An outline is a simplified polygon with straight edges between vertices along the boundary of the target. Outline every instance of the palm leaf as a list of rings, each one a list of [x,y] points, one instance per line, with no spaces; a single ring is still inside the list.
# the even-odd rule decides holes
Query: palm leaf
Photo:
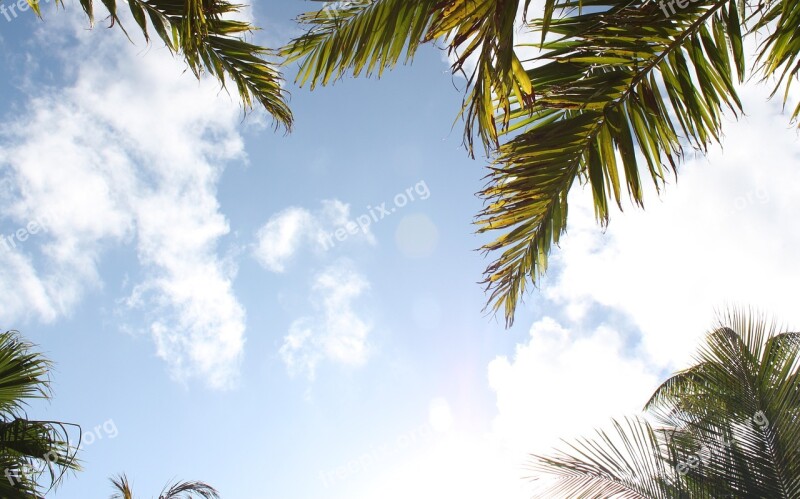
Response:
[[[224,89],[227,77],[232,80],[246,110],[253,108],[256,103],[262,106],[275,120],[276,125],[291,130],[293,117],[286,101],[286,92],[282,86],[282,77],[272,59],[275,55],[271,50],[245,41],[244,36],[256,28],[246,22],[233,20],[232,16],[240,12],[241,5],[231,3],[226,0],[127,0],[133,18],[146,39],[150,40],[149,26],[171,51],[181,54],[191,70],[199,78],[204,71],[217,79]],[[127,35],[121,21],[115,0],[100,0],[108,11],[111,24],[120,26]],[[94,6],[92,0],[79,0],[91,23],[94,24]]]
[[[164,488],[159,496],[159,499],[188,499],[194,497],[200,497],[206,499],[219,499],[219,495],[218,491],[206,483],[198,481],[184,481],[168,485]],[[110,499],[133,499],[133,493],[128,479],[125,474],[121,474],[110,479],[117,492]]]
[[[671,444],[676,462],[684,461],[703,448],[705,459],[701,466],[689,471],[695,478],[727,490],[726,494],[738,497],[796,497],[800,492],[800,380],[797,361],[800,357],[800,333],[776,333],[775,327],[761,318],[751,319],[743,314],[732,314],[725,318],[726,323],[708,335],[696,358],[697,365],[672,377],[661,385],[646,406],[648,411],[660,417],[661,421],[678,429],[682,437]]]
[[[742,107],[732,83],[743,65],[741,53],[730,47],[739,47],[741,34],[731,34],[727,27],[738,20],[738,11],[728,8],[725,1],[694,4],[667,18],[655,3],[637,0],[614,2],[595,0],[582,3],[593,11],[547,21],[549,31],[560,37],[543,43],[544,54],[529,62],[535,66],[527,71],[537,95],[535,106],[517,102],[512,111],[506,141],[500,147],[488,178],[488,185],[480,194],[488,204],[477,217],[478,232],[501,230],[507,232],[482,248],[487,252],[502,251],[501,256],[486,268],[484,282],[489,292],[489,305],[495,311],[503,308],[507,326],[513,323],[515,306],[523,296],[528,282],[534,283],[546,269],[549,252],[567,228],[567,195],[576,180],[591,187],[596,217],[603,226],[607,225],[611,203],[622,209],[622,184],[633,203],[643,207],[642,171],[661,189],[668,171],[675,172],[683,153],[682,136],[694,147],[703,151],[720,137],[721,116],[725,108],[738,112]],[[546,21],[534,22],[534,29],[544,31]],[[499,107],[497,121],[506,120],[506,111]],[[557,3],[556,8],[570,8],[572,2]]]
[[[48,375],[48,371],[52,366],[50,362],[38,353],[31,352],[35,346],[23,340],[16,331],[0,332],[0,413],[13,414],[18,414],[26,403],[26,399],[37,398],[48,398],[51,394]]]
[[[533,465],[539,479],[543,474],[557,477],[556,483],[543,497],[600,497],[695,498],[744,497],[795,498],[800,492],[800,333],[776,333],[776,328],[761,317],[751,318],[741,312],[726,316],[723,324],[709,334],[696,357],[698,364],[671,377],[659,387],[646,406],[647,412],[657,418],[663,426],[655,428],[645,419],[629,419],[626,425],[615,422],[613,432],[598,431],[597,438],[581,440],[552,457],[537,457]]]
[[[40,354],[33,352],[34,345],[23,340],[16,331],[0,332],[0,466],[10,474],[0,480],[0,495],[7,497],[38,497],[45,488],[41,478],[46,471],[49,476],[49,484],[44,493],[56,486],[67,471],[81,469],[75,455],[77,448],[70,445],[67,424],[53,421],[36,421],[25,419],[23,410],[29,399],[49,398],[51,394],[48,375],[51,363]],[[38,470],[32,474],[29,470]]]
[[[295,81],[301,85],[309,83],[311,88],[332,83],[344,76],[349,70],[355,77],[361,74],[382,76],[384,70],[397,64],[404,54],[406,63],[413,57],[429,30],[435,16],[434,9],[438,0],[363,0],[355,2],[330,3],[324,8],[301,15],[297,21],[309,30],[281,49],[280,53],[286,60],[287,64],[299,61],[299,71]]]
[[[535,474],[534,480],[540,480],[546,477],[555,478],[555,483],[544,490],[538,497],[549,498],[573,498],[600,499],[609,498],[656,499],[678,497],[675,493],[679,488],[680,481],[674,469],[667,465],[663,443],[658,433],[646,420],[639,418],[627,418],[621,421],[613,421],[613,429],[609,431],[598,430],[595,439],[580,439],[552,456],[534,456],[530,468]]]
[[[501,107],[507,111],[503,125],[508,125],[511,103],[508,96],[513,95],[526,102],[532,98],[531,83],[513,49],[515,16],[519,7],[519,0],[499,2],[492,0],[362,0],[357,2],[331,3],[325,8],[302,15],[297,20],[309,30],[280,51],[288,63],[299,61],[298,84],[309,83],[312,90],[319,84],[326,85],[334,82],[349,72],[355,76],[362,74],[381,76],[384,70],[395,66],[402,59],[407,62],[414,56],[421,43],[439,40],[446,44],[454,57],[453,72],[464,72],[473,58],[478,60],[468,77],[468,90],[461,113],[466,122],[465,143],[472,150],[473,135],[479,135],[487,147],[497,145],[497,128],[495,124],[493,99],[498,97]],[[526,9],[531,0],[524,0]]]

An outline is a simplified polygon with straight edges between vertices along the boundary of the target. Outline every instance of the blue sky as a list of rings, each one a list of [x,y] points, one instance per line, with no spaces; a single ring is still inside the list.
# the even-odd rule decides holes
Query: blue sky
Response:
[[[575,189],[569,231],[540,290],[527,297],[511,330],[481,311],[486,298],[477,282],[488,260],[475,250],[485,241],[470,223],[482,204],[473,194],[483,186],[484,159],[470,160],[461,146],[461,124],[453,124],[465,82],[449,75],[446,57],[432,46],[421,50],[414,63],[373,79],[349,79],[312,92],[288,83],[297,128],[289,135],[273,132],[268,119],[256,112],[243,120],[238,102],[210,81],[198,82],[158,44],[129,43],[118,29],[88,29],[74,4],[63,12],[46,5],[44,24],[27,15],[0,23],[0,56],[6,69],[0,105],[0,233],[14,244],[0,245],[0,327],[19,330],[55,361],[53,401],[32,406],[30,416],[79,423],[90,434],[81,453],[86,470],[65,480],[52,498],[109,497],[109,476],[126,471],[140,496],[154,496],[169,479],[202,479],[230,498],[529,497],[530,485],[521,480],[526,452],[545,451],[558,440],[605,423],[610,416],[637,411],[664,375],[684,365],[719,311],[732,304],[754,305],[793,325],[800,319],[792,289],[800,270],[796,256],[800,142],[778,104],[766,102],[767,89],[750,84],[742,89],[749,116],[726,127],[725,149],[714,148],[708,158],[691,156],[660,198],[651,194],[646,213],[632,208],[614,215],[605,234],[593,223],[588,193]],[[306,1],[258,2],[248,14],[263,29],[255,40],[276,47],[297,33],[294,16],[311,7]],[[366,231],[347,224],[361,216],[372,220]],[[20,241],[17,230],[44,227]]]

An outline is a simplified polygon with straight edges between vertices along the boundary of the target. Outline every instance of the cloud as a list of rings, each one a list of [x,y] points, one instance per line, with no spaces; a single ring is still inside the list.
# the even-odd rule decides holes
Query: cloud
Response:
[[[638,413],[658,384],[659,369],[629,346],[623,333],[606,324],[588,328],[579,325],[565,326],[550,317],[544,317],[531,326],[529,342],[517,346],[514,358],[498,357],[488,365],[489,384],[496,395],[498,412],[493,424],[493,435],[521,457],[530,452],[545,452],[561,438],[580,435],[606,423],[611,416]]]
[[[356,240],[364,240],[369,244],[375,245],[376,241],[369,227],[357,224],[350,215],[350,205],[335,199],[322,201],[320,209],[313,213],[302,207],[289,207],[274,215],[259,229],[256,236],[257,241],[252,254],[264,268],[273,272],[282,273],[296,253],[304,248],[310,248],[318,255],[334,247],[336,243],[352,237]]]
[[[291,207],[271,217],[268,221],[257,233],[257,246],[254,251],[254,256],[264,268],[277,273],[283,272],[287,262],[299,248],[304,236],[315,230],[316,221],[309,211],[301,208]]]
[[[425,497],[441,495],[469,498],[500,497],[519,499],[531,497],[534,486],[522,478],[531,474],[524,466],[531,453],[547,454],[560,440],[592,435],[595,428],[608,428],[609,418],[638,413],[665,375],[685,365],[714,321],[715,310],[730,304],[752,304],[795,326],[800,322],[794,289],[800,266],[795,254],[800,240],[800,228],[793,221],[800,208],[796,185],[800,185],[800,174],[796,167],[800,154],[798,133],[787,125],[788,118],[775,103],[765,104],[768,89],[747,85],[741,92],[749,116],[725,126],[724,148],[714,148],[708,159],[692,158],[681,169],[678,185],[669,185],[662,197],[650,192],[646,211],[633,209],[614,214],[605,233],[595,224],[590,192],[577,189],[571,196],[569,231],[553,254],[549,276],[541,285],[541,302],[548,312],[532,324],[528,338],[517,346],[513,356],[498,356],[487,367],[488,383],[496,398],[497,410],[490,427],[481,433],[457,430],[469,414],[452,413],[455,429],[447,439],[421,451],[376,477],[359,497]]]
[[[752,305],[793,324],[800,323],[794,290],[800,269],[796,248],[800,245],[800,227],[794,222],[800,206],[796,185],[800,185],[800,172],[796,166],[800,157],[800,140],[776,102],[764,105],[769,89],[762,86],[746,86],[741,94],[749,115],[737,123],[727,123],[722,148],[714,148],[707,158],[692,158],[681,169],[677,185],[669,185],[661,200],[652,192],[645,211],[634,209],[614,214],[605,235],[596,227],[589,203],[591,197],[588,191],[573,193],[568,233],[555,253],[551,277],[543,283],[544,292],[554,303],[572,310],[576,320],[598,303],[630,319],[642,334],[644,351],[659,364],[675,368],[685,364],[708,328],[714,325],[715,312],[733,305]]]
[[[365,364],[369,354],[367,340],[372,327],[354,308],[354,303],[369,287],[368,281],[354,270],[349,262],[343,260],[334,265],[326,268],[314,278],[310,300],[316,312],[313,316],[300,318],[292,323],[280,350],[281,356],[291,374],[304,374],[310,379],[314,379],[318,364],[324,360],[343,365],[356,367]]]
[[[243,159],[243,143],[237,129],[241,114],[237,102],[220,91],[214,81],[197,82],[164,48],[153,49],[144,54],[115,30],[85,31],[75,18],[53,16],[46,30],[70,42],[60,56],[72,66],[73,82],[53,92],[39,91],[26,106],[25,112],[7,120],[0,142],[0,197],[13,226],[44,216],[50,219],[46,233],[9,252],[0,252],[3,263],[0,313],[10,322],[35,318],[48,323],[71,313],[89,289],[104,286],[97,268],[107,250],[123,245],[135,245],[144,276],[124,303],[144,309],[159,356],[167,362],[172,373],[180,380],[198,376],[217,389],[234,384],[244,343],[245,313],[231,289],[235,267],[217,256],[216,244],[229,232],[228,221],[220,211],[215,189],[227,161]]]

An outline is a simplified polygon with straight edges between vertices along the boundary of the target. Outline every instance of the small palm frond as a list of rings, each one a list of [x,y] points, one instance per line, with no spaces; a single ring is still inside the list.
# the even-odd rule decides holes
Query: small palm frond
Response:
[[[117,476],[110,479],[114,487],[117,491],[113,496],[112,494],[111,499],[133,499],[133,495],[131,487],[126,475],[125,474],[121,474]]]
[[[456,57],[452,67],[453,73],[462,72],[475,59],[475,66],[468,78],[468,89],[462,112],[466,124],[465,133],[465,144],[472,155],[473,135],[479,135],[487,151],[498,146],[498,129],[495,122],[495,110],[501,114],[500,124],[502,129],[508,127],[511,114],[512,98],[526,106],[533,102],[533,86],[514,50],[515,26],[521,0],[511,0],[500,2],[493,0],[444,0],[438,7],[442,12],[427,36],[428,40],[440,38],[448,41],[450,54]],[[525,0],[522,12],[526,12],[531,0]]]
[[[405,53],[405,63],[413,57],[433,22],[433,10],[438,0],[360,0],[352,2],[327,2],[324,8],[301,15],[297,22],[309,28],[305,34],[293,40],[279,52],[288,63],[299,61],[300,66],[296,81],[301,85],[309,83],[312,90],[319,84],[326,85],[339,79],[350,70],[355,77],[363,73],[368,77],[376,73],[379,78],[386,69],[395,66]]]
[[[33,345],[24,341],[16,331],[7,331],[0,334],[0,413],[17,414],[26,405],[26,399],[37,398],[49,398],[51,394],[48,375],[49,370],[52,366],[49,360],[37,353],[32,353]]]
[[[2,461],[11,463],[11,469],[15,470],[13,479],[9,478],[10,483],[17,482],[25,488],[37,493],[41,491],[45,494],[59,484],[63,476],[70,470],[80,470],[80,464],[76,457],[78,448],[71,446],[66,428],[68,424],[50,421],[30,421],[23,418],[0,422],[0,454]],[[45,487],[42,476],[48,476],[49,487]]]
[[[720,138],[721,116],[726,107],[736,113],[742,109],[733,82],[743,77],[744,63],[739,11],[730,0],[691,4],[670,17],[665,15],[656,3],[645,0],[591,0],[580,2],[565,0],[556,3],[557,9],[571,9],[581,5],[592,12],[533,23],[533,29],[543,31],[545,26],[560,38],[542,43],[545,53],[531,61],[535,66],[527,71],[537,96],[533,107],[515,97],[506,136],[488,176],[488,185],[480,194],[488,204],[477,217],[478,232],[502,230],[506,233],[482,248],[486,252],[503,251],[499,258],[486,268],[484,281],[493,311],[504,309],[507,326],[513,323],[515,307],[524,294],[528,282],[535,283],[547,267],[548,254],[567,228],[567,196],[576,180],[591,187],[597,220],[605,227],[612,202],[621,208],[623,188],[635,205],[643,206],[642,170],[660,190],[669,171],[675,172],[683,154],[681,136],[701,152]],[[496,110],[498,122],[507,119],[501,105]],[[641,167],[637,152],[643,156],[645,165]]]
[[[57,485],[66,471],[81,469],[75,455],[77,449],[71,446],[66,428],[69,424],[50,421],[32,421],[24,418],[23,409],[29,398],[49,398],[51,394],[48,376],[51,363],[39,353],[32,352],[34,345],[24,341],[16,331],[0,332],[0,463],[9,476],[0,479],[0,495],[7,497],[38,497],[44,487],[40,479],[46,471],[49,476],[50,489]]]
[[[493,0],[362,0],[353,2],[328,2],[325,8],[299,16],[298,22],[308,28],[307,32],[283,48],[281,52],[288,63],[300,61],[297,83],[309,83],[312,90],[319,84],[324,85],[334,82],[347,73],[381,76],[384,70],[395,66],[403,56],[406,63],[413,57],[421,43],[439,40],[447,44],[455,59],[452,69],[454,73],[463,72],[473,59],[477,60],[475,68],[468,77],[468,90],[462,111],[466,123],[465,144],[472,150],[473,135],[478,134],[487,147],[497,145],[497,128],[495,124],[493,99],[500,98],[500,107],[506,110],[506,126],[510,115],[511,103],[509,95],[526,102],[532,98],[531,83],[514,51],[514,23],[520,0],[501,2]],[[525,8],[531,0],[525,0]]]
[[[193,497],[200,497],[206,499],[217,499],[220,497],[218,491],[209,485],[198,481],[189,481],[176,483],[164,489],[158,499],[189,499]]]
[[[786,0],[781,1],[771,1],[760,3],[757,12],[761,16],[750,32],[765,31],[771,31],[761,43],[757,57],[764,80],[777,76],[777,82],[773,91],[773,96],[785,81],[785,88],[783,98],[784,104],[787,102],[792,81],[800,79],[800,29],[800,2]],[[792,119],[796,120],[800,115],[800,102],[792,113]]]
[[[219,499],[219,495],[218,491],[206,483],[197,481],[185,481],[167,485],[159,495],[159,499],[190,499],[196,497],[206,499]],[[128,479],[124,473],[110,479],[117,492],[110,499],[133,499],[133,493]]]
[[[291,130],[293,117],[286,101],[286,92],[282,87],[282,76],[271,59],[275,54],[268,49],[246,42],[243,36],[256,28],[246,22],[231,19],[243,6],[222,0],[127,0],[133,18],[146,39],[150,40],[149,26],[153,29],[171,51],[181,54],[191,70],[198,78],[204,71],[216,78],[224,89],[228,77],[235,83],[239,95],[246,110],[258,103],[275,119],[276,124]],[[119,16],[116,0],[101,0],[108,11],[112,26],[117,24],[127,34]],[[79,0],[92,25],[94,22],[94,9],[93,0]]]
[[[572,498],[576,497],[597,499],[613,497],[618,498],[665,499],[679,497],[680,481],[675,469],[668,464],[660,435],[646,420],[639,418],[627,418],[622,421],[613,421],[613,431],[598,430],[595,439],[580,439],[550,457],[534,456],[530,468],[535,474],[534,481],[548,477],[556,480],[539,496],[545,498]]]

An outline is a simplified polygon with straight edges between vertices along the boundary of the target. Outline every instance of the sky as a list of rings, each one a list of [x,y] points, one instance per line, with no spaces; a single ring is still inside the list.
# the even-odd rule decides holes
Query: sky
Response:
[[[704,335],[730,307],[754,307],[792,329],[800,323],[794,285],[800,273],[796,247],[800,244],[800,137],[779,102],[768,100],[770,87],[751,80],[740,89],[747,116],[726,119],[723,144],[702,157],[691,152],[661,194],[649,192],[644,211],[627,204],[604,231],[595,224],[587,188],[572,191],[568,233],[553,254],[549,274],[519,307],[513,328],[483,310],[487,296],[478,282],[490,258],[475,250],[492,236],[476,235],[473,220],[483,203],[474,195],[484,184],[486,158],[470,159],[461,145],[461,124],[454,124],[465,82],[449,73],[446,54],[429,45],[412,62],[373,80],[346,78],[331,87],[310,90],[293,85],[295,67],[285,69],[296,126],[290,135],[272,130],[269,117],[257,112],[244,116],[237,100],[209,80],[198,81],[166,49],[99,24],[90,31],[75,2],[60,11],[45,2],[43,23],[27,12],[0,22],[0,57],[5,70],[0,82],[0,328],[18,330],[54,363],[52,401],[31,404],[30,417],[76,423],[83,427],[82,472],[68,477],[48,497],[62,499],[111,496],[110,476],[125,472],[141,497],[154,497],[170,480],[204,480],[228,498],[528,498],[532,489],[525,466],[530,453],[546,453],[563,438],[589,434],[618,416],[636,414],[663,379],[688,364]],[[244,14],[261,28],[254,41],[276,48],[300,32],[292,19],[314,6],[298,0],[260,1]]]

